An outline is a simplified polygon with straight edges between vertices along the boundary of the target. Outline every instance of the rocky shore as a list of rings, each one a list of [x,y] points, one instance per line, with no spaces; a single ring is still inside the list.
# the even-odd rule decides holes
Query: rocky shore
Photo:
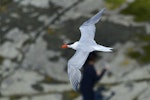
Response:
[[[67,62],[74,52],[73,50],[63,50],[60,48],[61,44],[75,41],[79,39],[80,35],[78,28],[82,23],[102,8],[107,7],[107,9],[100,23],[97,24],[97,33],[95,38],[97,42],[103,45],[114,47],[113,53],[99,53],[101,58],[96,65],[98,70],[100,70],[104,61],[107,61],[111,66],[110,70],[102,80],[95,86],[99,87],[102,86],[106,88],[103,94],[106,97],[110,96],[112,92],[115,93],[110,100],[149,100],[150,96],[150,58],[149,60],[150,53],[150,49],[149,45],[150,41],[150,26],[149,19],[141,16],[142,20],[135,16],[138,14],[132,14],[132,12],[128,12],[128,7],[132,8],[132,5],[138,4],[139,0],[119,0],[114,4],[109,0],[107,2],[103,0],[42,0],[1,0],[0,3],[0,100],[81,100],[81,97],[79,93],[75,93],[70,86],[66,70]],[[148,14],[144,16],[150,16]],[[150,4],[148,1],[147,5]]]

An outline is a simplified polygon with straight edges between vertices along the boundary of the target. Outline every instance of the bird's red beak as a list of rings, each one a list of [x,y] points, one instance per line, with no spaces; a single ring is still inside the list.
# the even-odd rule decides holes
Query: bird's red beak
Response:
[[[64,49],[68,48],[68,46],[69,45],[65,44],[60,47]]]

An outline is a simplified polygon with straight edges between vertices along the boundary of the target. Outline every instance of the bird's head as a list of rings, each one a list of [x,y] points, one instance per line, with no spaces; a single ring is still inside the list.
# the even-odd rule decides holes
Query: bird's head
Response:
[[[69,48],[68,44],[64,44],[60,47],[64,49]]]
[[[60,47],[64,49],[69,48],[76,49],[76,48],[78,44],[78,42],[72,43],[73,42],[66,44],[64,44]]]

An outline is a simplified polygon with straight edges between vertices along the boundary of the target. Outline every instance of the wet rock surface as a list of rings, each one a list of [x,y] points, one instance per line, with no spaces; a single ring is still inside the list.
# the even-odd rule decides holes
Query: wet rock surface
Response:
[[[81,96],[77,93],[73,92],[70,84],[68,78],[66,68],[67,64],[67,60],[74,54],[74,50],[63,50],[60,48],[61,44],[66,43],[73,42],[79,39],[80,35],[79,26],[86,20],[94,14],[101,9],[106,6],[109,8],[112,2],[106,2],[103,0],[71,0],[73,1],[67,0],[19,0],[1,0],[0,3],[0,100],[82,100]],[[150,74],[149,54],[150,50],[148,45],[150,41],[149,30],[150,22],[136,22],[133,15],[122,15],[120,12],[128,7],[128,5],[134,1],[127,0],[113,6],[113,9],[107,9],[100,23],[96,24],[96,35],[95,40],[100,44],[113,47],[114,49],[113,53],[99,53],[101,59],[97,62],[96,66],[99,71],[102,67],[103,62],[108,62],[111,66],[110,70],[104,77],[97,85],[97,87],[102,86],[102,85],[108,89],[103,93],[106,98],[113,92],[115,93],[110,100],[149,100],[150,96],[150,90],[149,86]]]

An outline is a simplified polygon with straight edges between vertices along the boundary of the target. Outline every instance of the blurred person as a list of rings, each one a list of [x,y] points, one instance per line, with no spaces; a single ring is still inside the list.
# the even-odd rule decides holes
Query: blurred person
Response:
[[[108,66],[104,67],[101,72],[99,71],[96,72],[94,65],[98,58],[98,54],[97,56],[96,52],[91,52],[88,57],[83,67],[83,75],[80,85],[80,93],[82,94],[83,98],[83,100],[95,100],[94,89],[94,85],[103,77],[106,72],[106,71],[108,68]]]

